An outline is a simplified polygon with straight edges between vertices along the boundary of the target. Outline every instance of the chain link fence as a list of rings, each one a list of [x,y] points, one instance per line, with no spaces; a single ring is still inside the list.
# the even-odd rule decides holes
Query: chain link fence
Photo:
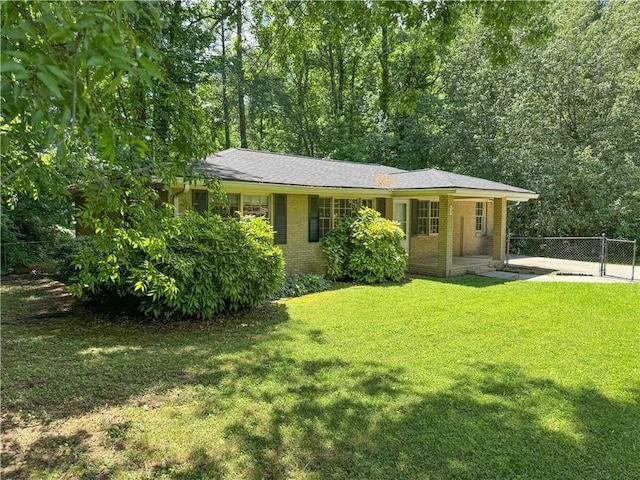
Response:
[[[636,241],[609,239],[604,236],[598,237],[528,237],[508,236],[506,265],[510,266],[534,268],[556,271],[560,274],[602,276],[612,276],[631,280],[635,279]]]
[[[636,276],[635,268],[636,264],[637,245],[636,241],[617,239],[605,239],[604,263],[603,261],[601,276],[610,276],[634,280]]]

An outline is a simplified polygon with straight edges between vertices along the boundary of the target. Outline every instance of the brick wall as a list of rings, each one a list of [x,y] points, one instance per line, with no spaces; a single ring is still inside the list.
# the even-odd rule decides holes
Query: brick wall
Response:
[[[498,204],[498,211],[494,213],[494,202],[485,201],[486,215],[486,232],[483,236],[475,233],[475,213],[476,201],[455,201],[449,196],[440,197],[441,218],[449,209],[449,205],[453,205],[453,217],[449,220],[450,228],[440,218],[441,233],[437,235],[410,236],[409,243],[410,261],[427,264],[431,261],[440,274],[445,274],[453,256],[491,255],[500,260],[504,242],[504,232],[494,239],[493,227],[497,217],[499,227],[504,225],[506,217],[506,205],[503,209],[504,199],[494,199]],[[308,196],[300,194],[287,194],[287,244],[278,245],[284,252],[286,273],[325,273],[325,267],[319,243],[309,243],[308,238]],[[192,192],[187,192],[180,197],[181,211],[191,203]],[[443,233],[450,237],[452,247],[448,250],[438,245]],[[389,197],[386,201],[386,218],[393,219],[393,199]]]
[[[486,211],[485,214],[486,227],[485,234],[477,234],[475,231],[475,215],[476,201],[455,201],[454,206],[453,252],[454,256],[491,255],[491,246],[493,223],[493,206],[491,202],[484,202]]]
[[[287,197],[287,243],[282,245],[277,245],[282,249],[285,259],[285,271],[290,274],[301,273],[325,273],[324,261],[321,252],[319,242],[311,243],[308,240],[308,195],[289,194]]]
[[[438,250],[438,235],[432,235],[430,236],[422,235],[420,236],[411,236],[409,240],[409,251],[412,258],[423,259],[437,256]]]

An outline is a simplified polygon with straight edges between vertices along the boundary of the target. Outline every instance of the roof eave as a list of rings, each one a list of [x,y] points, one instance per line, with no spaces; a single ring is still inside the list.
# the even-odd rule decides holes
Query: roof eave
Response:
[[[476,189],[451,187],[451,188],[415,189],[401,189],[393,190],[393,197],[437,196],[444,195],[452,195],[461,198],[500,198],[504,197],[509,201],[514,201],[521,202],[539,198],[539,195],[533,192],[517,192],[506,190]]]
[[[313,186],[284,184],[228,180],[221,179],[220,181],[223,187],[228,191],[235,189],[245,191],[264,191],[281,193],[300,194],[336,195],[358,196],[370,198],[377,197],[391,197],[392,193],[390,190],[378,188],[341,187],[331,186]]]
[[[398,189],[347,187],[295,185],[247,181],[243,180],[231,180],[219,179],[220,183],[227,189],[262,191],[297,194],[303,194],[311,192],[324,195],[342,195],[366,197],[393,197],[400,198],[429,196],[452,195],[459,198],[500,198],[504,197],[509,201],[521,202],[539,198],[537,193],[527,191],[517,192],[506,190],[473,189],[465,188],[442,188]],[[204,182],[191,180],[191,186],[205,186]],[[185,179],[179,178],[176,183],[180,184],[184,183]]]

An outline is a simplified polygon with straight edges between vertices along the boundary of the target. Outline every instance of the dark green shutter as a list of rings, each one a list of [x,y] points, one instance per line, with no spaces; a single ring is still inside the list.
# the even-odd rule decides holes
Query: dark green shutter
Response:
[[[411,202],[411,213],[410,232],[410,236],[418,236],[418,200],[412,199]]]
[[[376,198],[376,210],[380,213],[382,217],[386,217],[386,199],[384,198]]]
[[[309,242],[319,242],[319,197],[310,195],[308,198],[308,214],[309,230],[308,228],[309,236]]]
[[[275,201],[274,224],[275,233],[274,238],[274,244],[287,244],[287,195],[279,194],[274,196]]]

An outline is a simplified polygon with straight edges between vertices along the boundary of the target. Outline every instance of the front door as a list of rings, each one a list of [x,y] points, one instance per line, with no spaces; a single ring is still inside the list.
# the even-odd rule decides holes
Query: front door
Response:
[[[409,233],[408,229],[409,223],[408,224],[409,214],[409,200],[393,200],[393,220],[398,223],[400,227],[404,233],[404,237],[401,243],[405,250],[408,252],[409,248]]]

